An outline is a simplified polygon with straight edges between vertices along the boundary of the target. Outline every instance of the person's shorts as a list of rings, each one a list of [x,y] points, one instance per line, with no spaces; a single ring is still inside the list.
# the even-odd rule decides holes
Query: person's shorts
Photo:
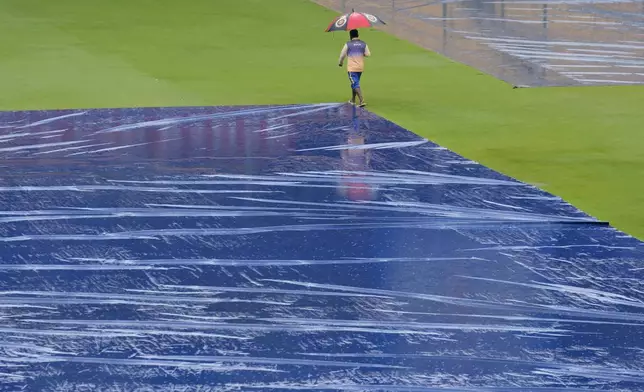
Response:
[[[349,78],[351,83],[351,87],[352,89],[356,89],[360,88],[360,81],[362,73],[363,72],[348,72]]]

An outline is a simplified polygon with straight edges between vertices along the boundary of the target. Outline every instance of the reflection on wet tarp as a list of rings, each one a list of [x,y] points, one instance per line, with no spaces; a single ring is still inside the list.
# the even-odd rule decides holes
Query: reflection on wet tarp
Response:
[[[377,194],[377,184],[369,183],[367,176],[364,174],[369,170],[370,160],[370,150],[365,143],[365,137],[360,128],[359,117],[357,113],[358,109],[355,107],[352,108],[352,117],[353,125],[349,133],[346,146],[341,146],[342,172],[338,189],[341,195],[352,201],[367,200],[374,200]]]
[[[312,0],[337,11],[354,8],[377,13],[389,23],[384,29],[405,39],[474,67],[516,86],[619,85],[644,83],[644,0],[465,0]]]
[[[591,217],[558,198],[472,162],[359,108],[333,103],[263,107],[168,108],[0,113],[0,390],[13,391],[311,391],[644,391],[644,248],[640,242]]]

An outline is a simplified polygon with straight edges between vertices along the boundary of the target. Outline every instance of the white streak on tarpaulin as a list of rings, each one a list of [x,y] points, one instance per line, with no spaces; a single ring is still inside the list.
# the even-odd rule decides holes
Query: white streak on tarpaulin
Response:
[[[363,293],[385,295],[396,297],[415,299],[479,309],[490,309],[512,311],[516,312],[523,311],[536,312],[546,314],[565,314],[569,316],[574,315],[580,317],[590,317],[604,319],[634,321],[644,321],[644,314],[597,309],[586,309],[560,305],[545,305],[539,304],[507,302],[507,303],[484,300],[471,299],[448,296],[389,290],[358,287],[339,285],[276,279],[262,279],[261,281],[294,285],[310,288],[345,291]]]
[[[26,186],[0,187],[0,192],[53,192],[57,191],[64,192],[85,192],[108,191],[133,192],[173,193],[193,193],[216,194],[234,194],[257,193],[278,193],[274,191],[233,190],[193,189],[168,188],[160,187],[134,187],[111,185],[70,185],[68,186]]]
[[[31,155],[34,156],[52,154],[60,152],[71,151],[83,149],[103,146],[112,144],[111,142],[108,142],[104,143],[99,143],[87,145],[71,147],[46,151],[45,151],[34,153]]]
[[[526,185],[516,181],[492,179],[477,177],[472,177],[448,174],[405,170],[379,171],[350,171],[334,170],[330,171],[284,172],[268,176],[227,174],[204,175],[205,178],[213,178],[237,180],[239,184],[247,184],[241,180],[256,182],[261,181],[282,181],[287,180],[303,182],[336,182],[347,175],[359,175],[361,182],[374,184],[391,185],[416,184],[420,185],[441,184],[459,184],[511,186],[526,187]],[[227,184],[235,184],[222,181],[216,183]]]
[[[75,141],[62,142],[52,143],[32,144],[12,147],[0,148],[0,152],[13,152],[25,150],[31,150],[44,148],[51,147],[64,146],[90,142],[90,140],[77,140]]]
[[[317,108],[312,110],[296,112],[292,115],[300,115],[313,111],[326,110],[339,106],[336,104],[312,104],[310,105],[282,106],[265,108],[264,107],[210,114],[154,120],[123,125],[110,128],[97,132],[95,134],[118,132],[134,130],[150,127],[166,127],[172,125],[187,124],[206,120],[210,120],[231,118],[262,114],[267,114],[284,110],[288,111],[312,108]],[[276,117],[273,119],[278,119],[281,117]]]
[[[395,258],[357,258],[335,259],[295,259],[291,260],[257,259],[252,260],[244,259],[208,259],[204,258],[184,259],[119,259],[97,258],[72,258],[64,260],[66,264],[0,264],[0,271],[41,270],[126,270],[167,270],[173,268],[179,268],[187,266],[206,266],[249,267],[264,267],[268,268],[280,266],[337,265],[392,263],[442,263],[465,262],[489,262],[485,259],[476,257],[433,257]]]
[[[379,143],[359,145],[350,144],[344,145],[340,145],[324,147],[319,147],[304,149],[297,150],[298,152],[302,152],[322,150],[327,150],[331,151],[336,150],[354,150],[385,149],[402,148],[409,147],[413,147],[428,143],[428,140],[422,140],[418,141],[398,142]]]
[[[73,153],[66,156],[72,156],[88,154],[94,154],[119,150],[136,147],[154,144],[161,143],[166,143],[172,141],[180,140],[180,138],[175,138],[173,139],[169,139],[152,142],[139,143],[135,144],[105,148],[97,150],[89,151],[85,151]]]
[[[84,112],[73,113],[49,118],[41,120],[25,125],[21,126],[17,126],[16,129],[22,129],[27,128],[34,127],[51,123],[62,119],[74,117],[82,116],[88,112],[86,111],[82,111]]]
[[[255,227],[187,229],[170,229],[142,230],[115,232],[109,232],[98,234],[39,234],[4,237],[0,237],[0,242],[49,241],[103,241],[126,240],[148,240],[155,239],[159,240],[163,237],[187,237],[234,236],[283,232],[302,232],[348,230],[413,228],[427,230],[452,230],[457,228],[466,229],[497,229],[504,224],[520,222],[525,223],[542,224],[548,222],[543,220],[529,221],[521,220],[517,221],[507,220],[435,220],[425,223],[401,219],[397,222],[391,221],[373,223],[309,224]],[[567,223],[563,219],[555,223]]]

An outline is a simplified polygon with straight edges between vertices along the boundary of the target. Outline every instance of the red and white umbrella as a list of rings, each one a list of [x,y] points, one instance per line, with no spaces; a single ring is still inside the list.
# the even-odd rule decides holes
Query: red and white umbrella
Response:
[[[372,27],[378,24],[387,24],[376,16],[371,14],[360,12],[355,12],[353,9],[352,12],[347,14],[341,15],[335,18],[327,28],[325,32],[342,31],[347,31],[355,29]]]

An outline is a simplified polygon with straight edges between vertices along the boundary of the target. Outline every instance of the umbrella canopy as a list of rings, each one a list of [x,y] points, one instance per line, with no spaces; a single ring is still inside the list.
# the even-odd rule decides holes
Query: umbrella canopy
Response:
[[[378,24],[386,24],[378,17],[369,13],[355,12],[353,9],[352,12],[347,14],[341,15],[335,18],[327,28],[325,32],[340,31],[347,31],[355,29],[372,27]]]

